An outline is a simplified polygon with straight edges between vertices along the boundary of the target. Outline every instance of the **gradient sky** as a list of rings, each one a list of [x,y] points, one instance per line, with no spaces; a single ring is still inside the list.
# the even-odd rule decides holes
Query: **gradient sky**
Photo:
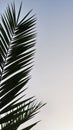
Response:
[[[42,120],[39,124],[32,129],[33,130],[73,130],[73,0],[22,0],[23,4],[22,11],[22,16],[26,14],[30,9],[34,9],[33,10],[32,14],[36,14],[37,20],[37,37],[36,52],[34,60],[35,61],[33,69],[31,73],[32,74],[32,78],[31,79],[27,85],[28,89],[27,92],[27,96],[34,95],[36,96],[39,101],[42,100],[43,102],[47,102],[47,104],[41,111],[33,120],[33,121],[38,120]],[[0,13],[3,13],[7,5],[7,3],[9,3],[14,0],[0,0]],[[17,10],[19,6],[21,1],[21,0],[15,0]]]

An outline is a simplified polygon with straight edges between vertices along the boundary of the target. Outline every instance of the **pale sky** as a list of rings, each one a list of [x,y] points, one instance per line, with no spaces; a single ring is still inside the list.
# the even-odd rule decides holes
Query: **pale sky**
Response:
[[[47,105],[43,108],[42,108],[40,112],[36,117],[37,118],[33,118],[32,122],[39,120],[42,120],[39,124],[32,129],[33,130],[73,130],[73,0],[22,0],[23,4],[22,11],[22,16],[24,16],[30,9],[34,9],[33,10],[32,14],[36,14],[37,20],[37,26],[36,24],[37,32],[37,37],[36,52],[34,60],[34,66],[32,71],[31,72],[32,77],[28,84],[27,85],[28,89],[27,92],[27,96],[31,96],[35,95],[39,102],[41,99],[43,102],[47,102]],[[9,2],[14,0],[0,0],[0,13],[4,13],[6,6],[7,8],[7,3],[11,3]],[[15,0],[16,6],[18,10],[21,0]],[[21,128],[23,127],[22,125]]]

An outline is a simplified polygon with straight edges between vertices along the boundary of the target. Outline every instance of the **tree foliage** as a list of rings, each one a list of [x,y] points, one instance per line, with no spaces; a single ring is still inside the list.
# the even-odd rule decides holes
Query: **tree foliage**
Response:
[[[25,94],[23,95],[26,89],[25,86],[28,81],[29,81],[30,77],[30,72],[32,68],[34,52],[35,52],[34,45],[35,47],[36,40],[35,29],[36,19],[34,15],[29,17],[31,11],[26,14],[28,15],[24,16],[20,21],[20,15],[22,6],[22,2],[21,4],[17,15],[16,14],[15,4],[14,3],[9,6],[9,4],[4,14],[2,16],[1,14],[0,33],[0,118],[1,130],[15,130],[23,123],[24,123],[34,117],[34,115],[38,113],[38,110],[45,104],[40,103],[36,103],[35,98],[36,97],[25,98]],[[33,126],[37,124],[37,122],[36,122],[21,130],[30,130]]]

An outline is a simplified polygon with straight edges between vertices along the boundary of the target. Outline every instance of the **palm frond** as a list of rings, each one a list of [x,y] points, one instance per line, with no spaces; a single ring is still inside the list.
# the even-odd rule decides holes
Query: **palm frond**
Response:
[[[27,16],[32,12],[30,10],[27,14],[27,15],[22,18],[23,19],[19,21],[19,19],[21,11],[22,3],[21,4],[18,13],[18,15],[16,15],[15,4],[13,3],[10,8],[9,4],[5,12],[6,13],[1,16],[2,20],[2,21],[0,24],[0,31],[1,29],[0,35],[1,39],[0,40],[0,113],[1,117],[0,118],[1,130],[15,130],[23,123],[34,117],[35,114],[37,114],[39,109],[43,106],[42,103],[35,104],[34,96],[24,100],[20,100],[26,95],[20,95],[26,90],[25,87],[24,87],[29,80],[30,79],[30,75],[29,74],[32,68],[33,58],[33,57],[35,50],[34,48],[36,40],[35,37],[35,25],[36,19],[34,15],[30,17]],[[35,124],[32,124],[26,128],[23,129],[25,130],[30,130],[33,126],[37,124],[38,123],[33,123]],[[23,87],[23,91],[22,89]]]

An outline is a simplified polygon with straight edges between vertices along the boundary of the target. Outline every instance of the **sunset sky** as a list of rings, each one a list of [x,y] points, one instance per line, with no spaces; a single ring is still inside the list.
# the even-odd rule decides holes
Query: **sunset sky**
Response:
[[[31,122],[34,122],[38,120],[42,121],[31,130],[73,130],[73,0],[19,0],[14,0],[16,4],[16,8],[18,11],[21,1],[23,2],[21,17],[23,17],[26,13],[32,9],[33,9],[32,14],[36,14],[37,20],[36,28],[37,30],[37,43],[35,47],[36,48],[36,52],[34,60],[34,66],[32,71],[31,72],[32,77],[28,84],[26,85],[28,88],[27,92],[27,96],[31,96],[35,95],[39,102],[42,99],[43,103],[47,102],[47,105],[41,109],[40,113],[34,118],[33,118]],[[4,13],[6,7],[9,2],[9,4],[14,1],[12,0],[0,0],[0,14]],[[22,128],[23,126],[20,127]]]

